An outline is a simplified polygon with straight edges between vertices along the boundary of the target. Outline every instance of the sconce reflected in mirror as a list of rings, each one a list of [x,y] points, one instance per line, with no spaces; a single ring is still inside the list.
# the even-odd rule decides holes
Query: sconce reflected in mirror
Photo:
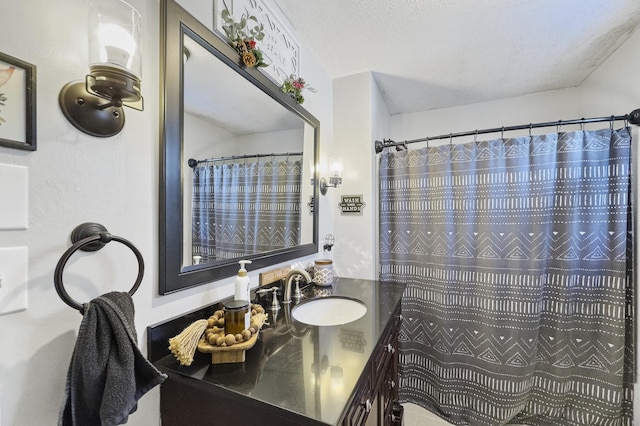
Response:
[[[123,106],[143,111],[143,100],[140,89],[141,65],[140,43],[141,27],[141,17],[137,10],[122,0],[101,1],[91,0],[89,6],[89,63],[90,73],[82,80],[69,82],[61,90],[59,96],[60,108],[67,119],[78,129],[92,136],[101,137],[113,136],[122,130],[125,120]]]
[[[314,362],[311,366],[311,370],[313,375],[316,380],[321,376],[326,373],[327,369],[330,369],[330,376],[333,381],[341,381],[343,377],[343,369],[338,365],[330,365],[327,355],[323,355],[321,359],[319,364]]]
[[[316,165],[313,160],[309,162],[309,166],[310,176],[311,174],[310,182],[311,186],[314,186],[315,184],[315,177]]]
[[[320,191],[322,195],[326,195],[327,191],[327,188],[331,187],[336,188],[342,183],[342,179],[343,163],[341,157],[331,157],[329,163],[329,173],[330,171],[329,184],[325,178],[320,178]]]

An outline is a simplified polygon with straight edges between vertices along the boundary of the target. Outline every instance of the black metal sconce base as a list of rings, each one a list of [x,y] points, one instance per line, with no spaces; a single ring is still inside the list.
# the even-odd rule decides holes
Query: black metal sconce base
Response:
[[[86,91],[85,81],[74,81],[66,84],[61,90],[59,96],[59,104],[63,113],[70,123],[83,132],[92,136],[99,137],[110,137],[119,133],[124,126],[125,122],[124,112],[122,107],[111,106],[103,107],[104,104],[110,102],[102,98],[94,95]]]

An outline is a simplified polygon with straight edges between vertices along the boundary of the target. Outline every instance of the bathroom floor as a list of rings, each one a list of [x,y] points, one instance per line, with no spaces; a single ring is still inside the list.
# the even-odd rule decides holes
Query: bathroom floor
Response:
[[[404,411],[404,426],[450,426],[451,424],[425,409],[417,405],[409,403],[403,403]],[[515,426],[525,426],[523,425],[512,425]]]
[[[404,426],[449,426],[451,424],[425,409],[417,405],[409,403],[403,404],[404,410]]]

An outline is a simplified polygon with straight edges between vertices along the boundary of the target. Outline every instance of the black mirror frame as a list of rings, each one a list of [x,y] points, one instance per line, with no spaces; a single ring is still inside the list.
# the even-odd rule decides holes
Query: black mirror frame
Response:
[[[319,157],[319,120],[298,104],[288,95],[282,92],[276,84],[258,70],[241,66],[239,56],[235,50],[181,7],[174,0],[162,0],[161,9],[160,77],[161,87],[160,100],[161,110],[160,162],[159,247],[159,293],[163,295],[204,284],[235,275],[238,269],[237,258],[214,264],[182,267],[183,223],[183,183],[181,169],[186,163],[183,158],[182,142],[183,138],[183,60],[183,33],[190,36],[222,61],[276,101],[297,115],[314,128],[314,164]],[[245,257],[252,260],[252,270],[318,253],[318,202],[313,202],[313,242],[285,249],[272,251]],[[314,185],[313,200],[318,200],[318,187]],[[318,182],[318,172],[314,169],[314,182]]]

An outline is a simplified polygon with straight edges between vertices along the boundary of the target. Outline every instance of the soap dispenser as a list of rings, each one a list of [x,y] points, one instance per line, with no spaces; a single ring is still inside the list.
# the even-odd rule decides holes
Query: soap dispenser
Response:
[[[239,263],[241,266],[238,272],[235,282],[235,293],[234,300],[244,300],[250,303],[250,279],[247,274],[247,270],[245,268],[245,264],[251,264],[252,262],[248,260],[240,260]]]

